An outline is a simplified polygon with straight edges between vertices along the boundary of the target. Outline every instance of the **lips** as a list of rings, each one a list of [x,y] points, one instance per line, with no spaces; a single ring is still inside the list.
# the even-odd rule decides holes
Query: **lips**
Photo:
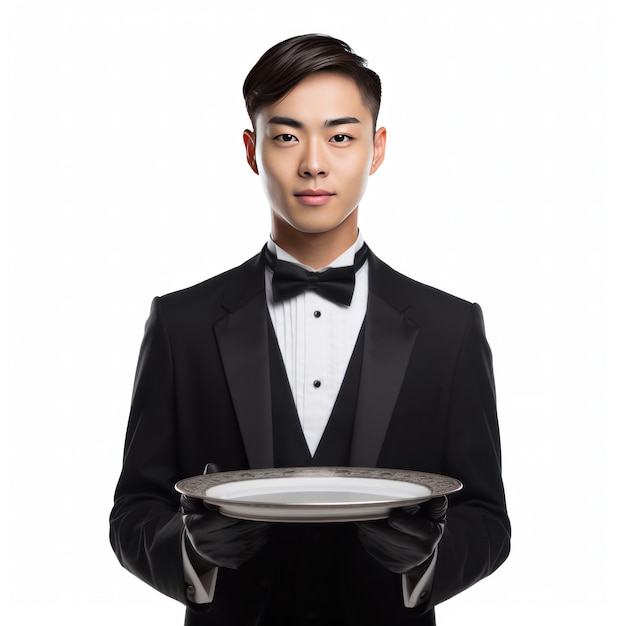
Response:
[[[323,189],[308,189],[294,194],[298,199],[301,202],[307,205],[314,206],[318,206],[324,204],[330,200],[335,194]]]

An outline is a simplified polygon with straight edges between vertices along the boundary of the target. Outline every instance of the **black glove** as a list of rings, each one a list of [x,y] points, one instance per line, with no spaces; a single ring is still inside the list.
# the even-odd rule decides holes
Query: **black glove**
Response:
[[[213,567],[221,567],[237,569],[263,548],[269,540],[269,524],[239,520],[227,517],[205,506],[203,501],[182,495],[181,500],[181,508],[186,536],[185,540],[188,554],[196,571],[200,574]]]
[[[202,500],[182,495],[180,501],[185,533],[185,543],[188,555],[197,573],[201,574],[215,567],[237,569],[257,553],[268,543],[270,524],[238,520],[221,515],[215,507]],[[220,470],[213,464],[207,464],[204,473],[211,473]]]
[[[446,513],[448,505],[447,498],[443,496],[429,500],[415,507],[392,512],[388,519],[370,522],[357,522],[359,538],[366,551],[387,569],[397,574],[422,575],[431,563],[436,548],[443,535],[446,519]]]

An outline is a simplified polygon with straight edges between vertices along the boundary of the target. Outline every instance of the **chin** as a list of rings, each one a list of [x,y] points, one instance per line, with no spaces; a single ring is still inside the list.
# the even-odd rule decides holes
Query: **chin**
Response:
[[[336,230],[342,223],[327,225],[309,225],[301,227],[294,226],[295,229],[304,234],[323,234],[332,232]]]

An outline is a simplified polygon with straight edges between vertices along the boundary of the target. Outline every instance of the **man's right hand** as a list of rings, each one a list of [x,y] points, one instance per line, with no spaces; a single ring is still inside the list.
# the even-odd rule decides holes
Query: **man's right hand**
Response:
[[[214,567],[237,569],[255,555],[268,543],[270,524],[266,523],[239,520],[227,517],[207,506],[201,500],[182,495],[180,501],[185,533],[185,542],[188,554],[193,566],[200,574]]]

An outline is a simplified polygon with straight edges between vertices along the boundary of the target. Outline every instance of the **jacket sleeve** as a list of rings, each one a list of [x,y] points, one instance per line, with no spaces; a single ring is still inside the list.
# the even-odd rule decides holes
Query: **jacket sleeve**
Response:
[[[476,303],[472,307],[459,351],[449,396],[443,464],[446,473],[463,479],[464,489],[450,498],[446,530],[440,544],[431,600],[432,604],[437,604],[460,592],[495,571],[507,557],[510,549],[510,523],[507,513],[501,473],[501,452],[491,351],[486,339],[482,311]]]
[[[177,425],[173,362],[166,326],[160,312],[159,299],[153,301],[140,352],[125,443],[122,471],[115,492],[113,508],[110,517],[110,542],[121,564],[132,573],[166,595],[187,603],[181,550],[182,518],[178,510],[180,500],[173,486],[179,475],[177,464]]]

